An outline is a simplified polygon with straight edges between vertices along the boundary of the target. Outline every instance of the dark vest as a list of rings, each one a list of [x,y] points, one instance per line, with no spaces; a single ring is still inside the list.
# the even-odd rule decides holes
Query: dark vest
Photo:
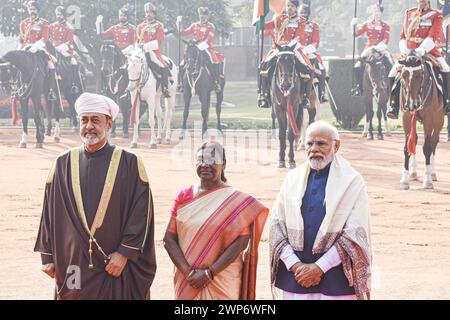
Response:
[[[295,253],[302,262],[308,264],[316,262],[324,253],[317,254],[313,254],[312,251],[315,239],[326,213],[324,200],[325,198],[325,192],[329,171],[330,165],[319,172],[315,170],[311,169],[308,179],[307,186],[302,202],[301,211],[304,227],[304,246],[303,251],[295,251]],[[288,270],[283,262],[280,260],[278,267],[275,283],[276,287],[285,291],[301,294],[319,293],[330,296],[347,295],[355,294],[354,288],[349,286],[348,280],[344,273],[342,264],[327,271],[318,285],[309,288],[305,288],[299,285],[295,279],[294,273]]]

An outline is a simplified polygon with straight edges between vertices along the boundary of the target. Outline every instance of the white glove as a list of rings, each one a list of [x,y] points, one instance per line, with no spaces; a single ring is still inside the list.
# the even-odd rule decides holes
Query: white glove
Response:
[[[202,42],[198,44],[197,43],[197,48],[201,51],[203,51],[209,48],[209,46],[206,41],[204,41]]]
[[[22,44],[19,42],[16,50],[22,50],[23,48],[23,44]]]
[[[410,54],[411,50],[407,47],[407,41],[405,39],[401,39],[399,43],[399,47],[401,54],[406,55]]]
[[[358,22],[358,18],[354,17],[353,19],[352,17],[351,23],[351,27],[353,31],[354,26],[356,26]]]
[[[102,15],[98,15],[96,21],[96,25],[98,25],[102,23],[103,21],[103,16]]]
[[[177,30],[180,30],[181,28],[182,18],[184,17],[180,16],[177,16],[176,22]]]
[[[387,49],[387,45],[382,41],[381,42],[373,47],[376,51],[381,52],[385,51]]]
[[[55,48],[57,50],[61,53],[66,52],[70,51],[69,50],[69,45],[68,47],[67,43],[64,43],[60,45]]]
[[[134,50],[135,49],[133,45],[129,45],[129,46],[123,49],[122,52],[125,56],[130,55]]]
[[[38,51],[39,50],[43,50],[45,46],[44,40],[40,39],[33,44],[32,44],[29,50],[30,52],[34,53]]]
[[[416,47],[415,51],[419,57],[423,57],[427,52],[425,48],[421,46],[417,48]]]
[[[153,51],[159,49],[159,45],[157,40],[154,40],[144,44],[143,46],[143,50],[147,52]]]
[[[311,44],[309,45],[304,48],[303,47],[303,52],[307,55],[309,55],[315,53],[317,51],[316,47]]]

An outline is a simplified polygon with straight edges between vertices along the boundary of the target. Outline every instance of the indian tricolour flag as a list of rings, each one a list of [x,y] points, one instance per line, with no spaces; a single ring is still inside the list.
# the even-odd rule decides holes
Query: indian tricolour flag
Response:
[[[265,18],[269,11],[269,0],[254,0],[253,17],[253,25],[256,26],[256,33],[258,34],[261,30],[265,22]]]

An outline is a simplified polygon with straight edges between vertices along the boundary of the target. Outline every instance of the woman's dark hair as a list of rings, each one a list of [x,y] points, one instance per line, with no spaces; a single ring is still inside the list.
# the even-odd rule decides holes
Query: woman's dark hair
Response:
[[[214,148],[215,151],[218,152],[222,155],[223,165],[227,164],[226,163],[225,149],[224,148],[221,144],[215,141],[213,142],[205,142],[197,149],[197,153],[198,152],[207,148],[210,147]],[[224,173],[224,168],[222,168],[221,177],[222,182],[227,182],[227,180]]]

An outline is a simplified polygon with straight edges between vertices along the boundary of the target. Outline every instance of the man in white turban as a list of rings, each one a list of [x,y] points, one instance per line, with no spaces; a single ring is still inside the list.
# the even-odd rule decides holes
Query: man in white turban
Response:
[[[154,239],[153,204],[148,178],[141,158],[109,143],[108,133],[119,110],[117,104],[109,98],[97,94],[83,93],[75,103],[75,109],[80,118],[80,135],[84,143],[83,146],[71,149],[59,156],[50,171],[46,184],[44,202],[40,227],[34,251],[41,253],[42,271],[55,280],[57,299],[145,299],[149,297],[149,292],[156,270]]]

